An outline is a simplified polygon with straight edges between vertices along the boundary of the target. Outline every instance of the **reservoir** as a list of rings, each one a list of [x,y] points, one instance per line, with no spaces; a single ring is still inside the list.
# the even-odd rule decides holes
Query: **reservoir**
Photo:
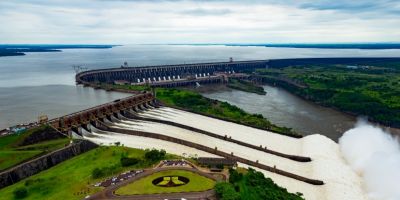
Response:
[[[395,57],[400,54],[400,50],[393,49],[383,50],[349,49],[308,49],[261,47],[249,47],[213,45],[125,45],[107,49],[67,49],[60,52],[46,52],[28,53],[24,56],[0,57],[0,130],[18,124],[36,121],[39,115],[46,114],[50,118],[57,117],[127,96],[127,94],[97,90],[75,86],[73,65],[81,65],[90,69],[94,69],[114,67],[120,67],[126,60],[130,67],[150,65],[175,64],[226,61],[231,57],[235,60],[244,60],[321,57]],[[355,120],[342,114],[316,106],[296,98],[282,90],[266,86],[267,96],[262,96],[236,91],[208,94],[210,97],[228,101],[250,112],[261,113],[274,123],[293,128],[301,133],[306,134],[318,133],[325,134],[332,138],[336,138],[345,129],[351,126]]]
[[[261,114],[275,124],[292,128],[296,131],[304,135],[321,134],[326,136],[336,141],[341,136],[343,132],[353,127],[353,126],[356,121],[355,117],[342,113],[332,109],[323,107],[302,99],[280,88],[264,85],[264,90],[268,93],[265,95],[261,95],[235,90],[227,90],[220,92],[203,93],[203,95],[209,98],[225,101],[229,103],[237,106],[248,112],[253,113]]]
[[[8,127],[17,124],[33,122],[37,121],[38,116],[45,114],[51,119],[92,107],[101,104],[109,102],[113,100],[130,96],[130,94],[115,92],[107,92],[103,90],[96,90],[92,88],[80,86],[58,85],[44,85],[46,86],[4,88],[0,88],[0,129]]]

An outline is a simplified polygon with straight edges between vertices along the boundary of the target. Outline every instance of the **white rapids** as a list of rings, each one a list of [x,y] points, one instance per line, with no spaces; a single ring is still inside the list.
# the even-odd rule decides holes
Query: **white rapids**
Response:
[[[325,183],[323,186],[316,186],[260,169],[266,176],[271,178],[279,185],[286,188],[291,192],[298,192],[303,193],[305,198],[309,200],[362,200],[367,199],[362,188],[362,182],[360,177],[347,165],[340,152],[338,144],[326,137],[321,135],[312,135],[299,139],[289,137],[270,132],[249,127],[200,115],[167,107],[156,109],[152,109],[139,113],[140,116],[171,121],[224,136],[228,137],[258,146],[262,146],[272,150],[287,154],[311,157],[313,162],[301,163],[263,152],[188,130],[173,126],[158,123],[135,120],[123,120],[113,123],[114,127],[134,130],[138,130],[166,135],[197,143],[229,153],[233,152],[234,155],[256,161],[266,165],[287,171],[304,177],[321,180]],[[102,143],[106,144],[119,141],[127,146],[138,148],[157,148],[164,149],[168,152],[180,155],[184,153],[201,156],[210,156],[210,154],[189,147],[155,139],[127,135],[115,133],[107,133],[99,134],[94,131],[91,132],[98,137],[84,137],[97,143]],[[239,164],[245,167],[247,165]]]

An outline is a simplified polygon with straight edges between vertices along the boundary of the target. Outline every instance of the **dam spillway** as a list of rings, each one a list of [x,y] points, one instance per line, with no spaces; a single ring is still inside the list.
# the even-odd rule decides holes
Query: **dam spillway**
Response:
[[[143,93],[88,109],[49,121],[49,124],[61,131],[70,133],[77,132],[77,136],[90,140],[98,144],[112,145],[116,142],[135,148],[155,148],[164,149],[173,154],[190,156],[229,157],[233,156],[239,159],[239,165],[245,167],[249,166],[259,170],[272,179],[279,185],[286,188],[291,192],[300,192],[304,194],[306,199],[325,199],[329,200],[344,199],[365,199],[362,189],[362,183],[359,176],[353,172],[345,162],[339,149],[338,144],[324,136],[318,135],[313,135],[301,138],[295,138],[226,121],[168,107],[159,107],[151,93]],[[294,161],[283,156],[276,155],[230,141],[180,127],[167,124],[151,122],[141,120],[129,119],[127,113],[131,113],[143,118],[157,119],[176,123],[199,130],[246,143],[255,146],[260,146],[287,155],[292,155],[311,159],[311,162]],[[111,127],[111,131],[96,129],[103,123]],[[323,181],[323,185],[318,184]]]
[[[134,114],[144,117],[167,120],[185,124],[220,135],[228,135],[239,140],[256,145],[264,145],[271,149],[289,154],[311,157],[312,162],[299,162],[246,147],[189,130],[165,124],[126,118],[122,114],[114,115],[104,121],[107,125],[120,131],[113,132],[100,130],[93,128],[92,132],[86,134],[85,138],[94,142],[106,144],[116,142],[120,142],[126,146],[138,148],[164,148],[169,152],[181,155],[211,156],[213,154],[183,145],[157,139],[125,134],[129,130],[160,134],[165,136],[177,138],[204,145],[211,148],[217,147],[219,151],[256,161],[260,163],[293,173],[301,176],[323,180],[325,185],[313,185],[252,166],[242,163],[238,165],[252,167],[261,171],[268,177],[272,178],[277,184],[286,188],[291,192],[300,192],[304,194],[306,199],[364,199],[360,178],[356,175],[344,161],[336,143],[322,135],[313,135],[298,139],[233,123],[167,107],[144,109]]]
[[[159,148],[178,155],[236,158],[240,166],[255,168],[274,180],[278,185],[287,188],[289,192],[298,192],[303,193],[306,199],[326,200],[348,199],[361,200],[365,199],[360,177],[352,171],[343,158],[339,149],[338,144],[322,135],[312,135],[302,138],[295,138],[197,114],[168,107],[158,107],[155,101],[155,95],[150,93],[135,94],[130,98],[77,113],[55,120],[53,124],[64,130],[73,130],[87,139],[97,143],[109,145],[118,142],[127,146],[137,148]],[[272,63],[267,60],[249,61],[154,66],[140,67],[127,67],[86,71],[76,74],[77,83],[97,87],[99,83],[118,84],[149,84],[153,86],[173,87],[201,83],[217,83],[224,82],[227,76],[240,76],[239,72],[257,68],[263,68]]]

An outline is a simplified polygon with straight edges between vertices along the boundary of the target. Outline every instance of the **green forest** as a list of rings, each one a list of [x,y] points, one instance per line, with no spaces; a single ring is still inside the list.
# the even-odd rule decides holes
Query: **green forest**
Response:
[[[396,127],[400,127],[400,63],[379,63],[372,66],[366,65],[356,65],[352,66],[342,65],[317,65],[293,66],[277,69],[278,68],[260,69],[256,70],[256,74],[261,77],[268,83],[277,85],[286,89],[291,92],[304,98],[326,106],[329,106],[355,115],[366,116],[371,120],[390,126]]]

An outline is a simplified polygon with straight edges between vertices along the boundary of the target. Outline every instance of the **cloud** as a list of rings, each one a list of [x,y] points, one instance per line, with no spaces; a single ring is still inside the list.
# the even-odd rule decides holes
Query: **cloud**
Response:
[[[400,20],[398,15],[393,14],[400,6],[396,1],[382,0],[347,1],[341,0],[332,1],[288,0],[284,1],[270,0],[251,0],[247,1],[233,0],[154,0],[150,1],[138,0],[90,0],[86,1],[74,0],[65,1],[59,0],[31,0],[29,1],[0,1],[0,23],[2,27],[0,31],[0,43],[116,43],[120,44],[133,43],[228,43],[309,42],[375,42],[398,41],[400,37]]]
[[[228,9],[210,9],[196,8],[198,9],[193,9],[185,10],[179,13],[186,15],[202,16],[211,15],[225,15],[231,13],[232,11]]]

